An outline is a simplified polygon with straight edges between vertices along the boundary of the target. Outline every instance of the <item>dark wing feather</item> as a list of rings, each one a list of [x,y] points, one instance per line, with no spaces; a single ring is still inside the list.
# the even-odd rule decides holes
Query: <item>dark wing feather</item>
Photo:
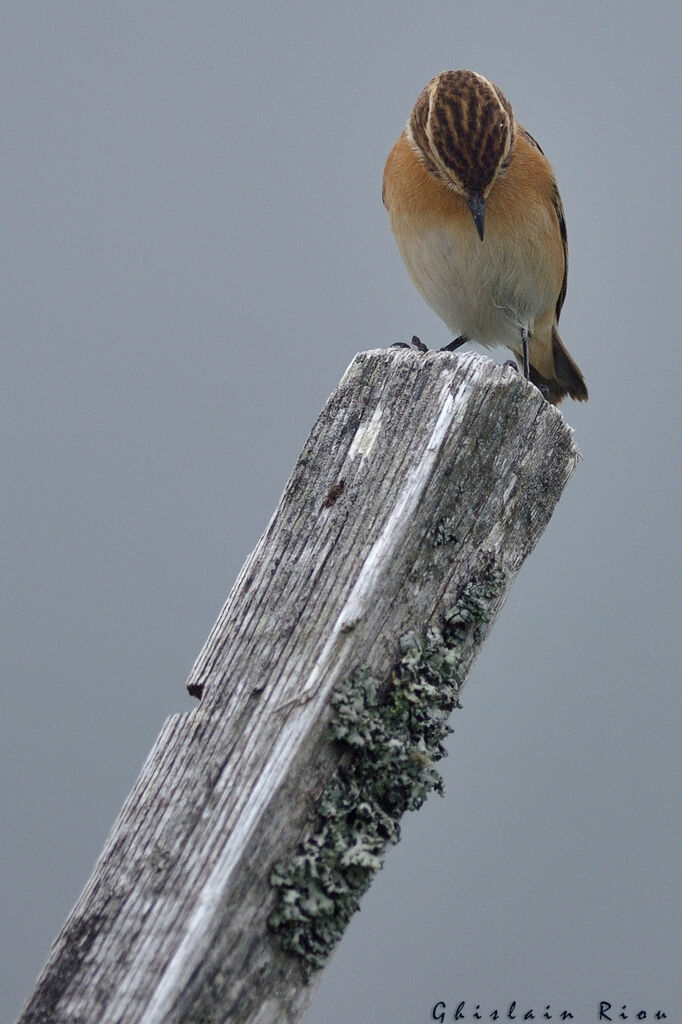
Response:
[[[522,128],[523,135],[531,145],[533,145],[544,157],[544,152],[539,144],[535,138],[524,128]]]
[[[561,311],[565,298],[567,290],[568,256],[567,230],[564,215],[563,206],[556,182],[554,182],[552,200],[557,217],[562,241],[564,256],[564,270],[562,283],[555,307],[556,313],[556,319],[558,324]]]
[[[557,218],[561,236],[564,255],[564,270],[562,283],[555,307],[556,319],[558,323],[565,298],[567,290],[568,254],[567,232],[562,201],[559,192],[558,187],[555,180],[553,180],[553,188],[551,197]],[[527,130],[523,129],[524,135],[529,142],[541,153],[545,155],[539,144]]]

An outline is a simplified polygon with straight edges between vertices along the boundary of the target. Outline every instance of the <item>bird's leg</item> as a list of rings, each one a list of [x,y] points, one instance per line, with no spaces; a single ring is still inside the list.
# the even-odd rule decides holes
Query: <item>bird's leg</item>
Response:
[[[528,380],[530,375],[529,350],[529,333],[527,328],[522,328],[521,332],[523,351],[523,370],[525,379]]]
[[[460,347],[464,344],[469,340],[467,337],[462,335],[463,336],[459,336],[455,339],[441,348],[440,351],[454,351]]]

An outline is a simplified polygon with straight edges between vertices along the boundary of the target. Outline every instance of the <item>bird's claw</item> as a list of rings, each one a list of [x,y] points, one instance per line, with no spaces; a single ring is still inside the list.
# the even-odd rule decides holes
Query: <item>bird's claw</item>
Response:
[[[421,352],[428,352],[428,347],[416,335],[412,335],[411,343],[399,342],[393,343],[390,347],[404,348],[409,349],[414,348]]]
[[[429,351],[428,346],[425,345],[417,335],[412,335],[411,343],[399,342],[393,343],[390,347],[408,348],[406,349],[414,348],[421,352],[425,353]],[[459,336],[438,350],[441,352],[450,352],[454,351],[464,344],[469,340],[467,337]]]
[[[548,401],[550,400],[550,390],[546,385],[533,382],[535,387],[539,390],[544,399]],[[503,367],[508,367],[512,369],[516,372],[520,372],[518,365],[514,359],[508,359],[503,363]]]

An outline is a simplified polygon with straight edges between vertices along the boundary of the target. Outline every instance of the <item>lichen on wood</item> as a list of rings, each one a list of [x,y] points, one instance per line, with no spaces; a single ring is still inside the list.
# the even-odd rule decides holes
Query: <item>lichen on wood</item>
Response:
[[[491,603],[504,589],[505,575],[491,556],[482,570],[467,583],[455,604],[442,613],[439,624],[418,633],[412,630],[401,637],[398,656],[386,682],[376,679],[367,665],[358,666],[335,690],[330,700],[334,712],[329,725],[333,736],[346,753],[335,776],[323,792],[316,814],[297,855],[274,866],[269,880],[279,889],[278,902],[267,923],[277,934],[282,946],[301,960],[306,977],[323,966],[384,860],[386,850],[400,840],[400,819],[407,810],[418,810],[431,790],[443,793],[443,781],[434,764],[447,754],[443,741],[452,728],[449,723],[450,712],[460,707],[459,694],[467,673],[461,646],[492,613]]]

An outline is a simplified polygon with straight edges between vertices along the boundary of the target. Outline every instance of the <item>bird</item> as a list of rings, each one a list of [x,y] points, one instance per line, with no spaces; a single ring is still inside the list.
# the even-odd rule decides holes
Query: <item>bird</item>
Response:
[[[558,322],[566,294],[568,257],[567,237],[563,206],[552,167],[537,141],[519,123],[501,89],[479,73],[469,70],[442,71],[425,86],[415,103],[406,126],[390,152],[385,165],[382,194],[396,242],[412,281],[422,296],[456,336],[445,349],[454,350],[470,339],[488,347],[506,345],[523,364],[524,375],[555,405],[567,395],[581,402],[589,398],[583,374],[560,338]]]

